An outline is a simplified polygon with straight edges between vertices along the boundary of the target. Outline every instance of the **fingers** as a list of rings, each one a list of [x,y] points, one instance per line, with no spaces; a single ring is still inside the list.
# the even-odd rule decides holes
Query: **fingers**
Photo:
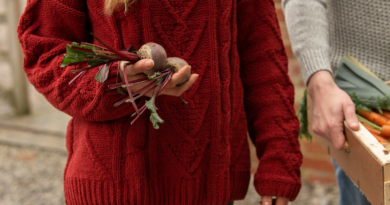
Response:
[[[343,131],[343,124],[338,123],[338,124],[333,126],[331,129],[330,135],[332,143],[337,150],[340,150],[344,148],[345,141],[345,137]]]
[[[154,61],[149,59],[142,59],[134,64],[128,65],[126,66],[125,64],[129,62],[123,61],[121,63],[121,69],[125,69],[126,67],[125,73],[126,71],[127,76],[132,76],[137,74],[142,73],[151,69],[154,65]]]
[[[192,74],[187,82],[179,86],[176,86],[172,88],[167,88],[162,91],[161,94],[164,95],[176,96],[176,97],[180,96],[195,83],[199,75],[197,74]]]
[[[276,205],[288,205],[289,199],[287,198],[282,197],[278,197],[276,201]]]
[[[355,110],[355,104],[354,106],[353,102],[348,102],[343,105],[343,111],[347,124],[351,129],[356,131],[359,130],[359,122],[356,115]]]
[[[270,196],[262,196],[261,201],[261,205],[272,205],[272,197]]]
[[[172,78],[168,85],[167,84],[167,88],[172,88],[176,86],[183,78],[185,78],[188,72],[191,68],[190,66],[185,66],[184,68],[180,69],[177,73],[173,74]]]

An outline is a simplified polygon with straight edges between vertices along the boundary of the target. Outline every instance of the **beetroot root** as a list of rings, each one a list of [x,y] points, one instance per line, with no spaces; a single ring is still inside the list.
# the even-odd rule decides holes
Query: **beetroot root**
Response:
[[[175,73],[177,72],[185,66],[189,65],[186,61],[180,58],[176,57],[171,57],[167,59],[167,63],[168,62],[165,68],[165,69],[169,69],[174,71]],[[187,82],[190,77],[191,73],[191,71],[189,70],[186,75],[177,85],[178,86],[182,85],[183,83]]]
[[[155,74],[157,72],[164,70],[167,64],[167,55],[165,49],[160,45],[156,43],[151,42],[146,44],[145,44],[139,49],[137,53],[141,58],[142,59],[150,59],[154,61],[154,67],[148,71],[144,72],[146,75],[151,76]]]

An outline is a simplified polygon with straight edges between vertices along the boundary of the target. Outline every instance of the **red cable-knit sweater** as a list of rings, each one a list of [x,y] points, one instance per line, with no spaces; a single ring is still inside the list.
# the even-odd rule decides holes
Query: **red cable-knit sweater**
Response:
[[[18,32],[24,53],[24,69],[30,82],[43,94],[52,105],[73,117],[68,126],[66,144],[69,154],[64,175],[65,198],[68,205],[93,204],[183,205],[190,204],[226,204],[230,201],[244,198],[247,191],[250,175],[250,163],[247,136],[248,131],[256,146],[260,164],[255,175],[255,187],[260,195],[275,195],[295,199],[301,186],[299,169],[302,161],[298,140],[298,123],[293,107],[294,93],[293,86],[287,74],[287,60],[283,46],[272,0],[140,0],[125,13],[119,8],[112,17],[103,14],[103,0],[29,0],[25,11],[21,18]],[[159,96],[156,101],[160,116],[165,120],[158,131],[153,128],[149,120],[149,113],[143,115],[134,125],[130,126],[132,105],[126,104],[114,109],[113,104],[123,97],[117,92],[108,90],[107,85],[116,82],[116,69],[112,70],[106,83],[100,84],[93,79],[97,70],[92,70],[69,86],[68,82],[76,75],[69,72],[75,67],[59,68],[66,45],[72,42],[92,41],[89,35],[91,31],[110,45],[120,50],[131,45],[138,47],[147,42],[157,42],[165,47],[169,56],[181,57],[192,65],[192,72],[199,74],[198,82],[182,95],[190,104],[183,104],[179,98],[167,96]]]

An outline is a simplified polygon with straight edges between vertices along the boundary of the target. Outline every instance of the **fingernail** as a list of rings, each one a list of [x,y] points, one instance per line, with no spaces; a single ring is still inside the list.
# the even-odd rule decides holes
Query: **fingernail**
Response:
[[[349,147],[348,141],[347,143],[346,140],[343,146],[343,149],[348,149]]]
[[[188,66],[191,71],[192,66],[190,65]]]
[[[154,61],[152,60],[148,60],[145,62],[145,66],[148,68],[152,68],[154,65]]]
[[[264,202],[264,205],[269,205],[269,202]]]

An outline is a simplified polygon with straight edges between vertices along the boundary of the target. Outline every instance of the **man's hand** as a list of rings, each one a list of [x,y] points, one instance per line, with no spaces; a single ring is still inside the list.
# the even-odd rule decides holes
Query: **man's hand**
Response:
[[[336,149],[340,150],[347,147],[343,130],[344,126],[343,123],[345,119],[349,127],[353,130],[359,130],[359,124],[355,112],[355,106],[348,94],[339,88],[335,83],[331,74],[327,71],[319,71],[312,75],[308,83],[307,94],[311,97],[313,109],[312,124],[313,132],[331,141]]]
[[[287,198],[281,197],[277,197],[276,199],[276,203],[273,204],[272,201],[272,197],[270,196],[262,196],[261,205],[288,205],[289,199]]]
[[[161,95],[179,96],[193,85],[198,77],[198,74],[192,74],[188,81],[179,86],[176,86],[186,75],[191,68],[190,66],[186,66],[186,67],[181,69],[176,73],[173,74],[171,79],[168,84],[160,94]],[[127,74],[129,81],[144,77],[146,76],[142,73],[146,71],[151,69],[154,65],[153,60],[144,59],[134,63],[136,64],[127,65],[125,70],[126,61],[121,61],[119,71],[122,82],[124,82],[124,77],[125,73]],[[131,92],[135,92],[146,86],[150,82],[141,83],[133,86],[131,86]],[[151,97],[152,91],[148,93],[147,92],[146,96]]]

